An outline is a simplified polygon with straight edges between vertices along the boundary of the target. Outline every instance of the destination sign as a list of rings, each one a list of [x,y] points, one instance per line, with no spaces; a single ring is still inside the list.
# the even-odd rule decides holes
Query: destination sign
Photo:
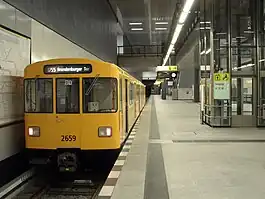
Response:
[[[90,64],[62,64],[58,65],[45,65],[44,68],[44,73],[47,74],[78,74],[91,73],[92,71],[92,65]]]

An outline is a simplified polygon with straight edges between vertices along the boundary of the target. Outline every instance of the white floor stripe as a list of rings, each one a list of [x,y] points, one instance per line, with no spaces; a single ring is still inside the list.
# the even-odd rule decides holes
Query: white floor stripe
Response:
[[[120,171],[111,171],[109,175],[108,174],[108,178],[118,178],[120,174]]]
[[[99,194],[99,196],[111,196],[114,189],[114,186],[103,186]]]
[[[131,146],[129,145],[124,145],[123,149],[130,149]]]
[[[127,140],[126,143],[132,143],[134,141],[132,140]]]
[[[135,137],[135,135],[130,135],[129,137],[130,139],[134,139]]]
[[[127,156],[128,154],[128,152],[122,152],[118,155],[121,156]]]
[[[113,165],[119,166],[123,166],[125,162],[125,160],[116,160],[115,164]]]

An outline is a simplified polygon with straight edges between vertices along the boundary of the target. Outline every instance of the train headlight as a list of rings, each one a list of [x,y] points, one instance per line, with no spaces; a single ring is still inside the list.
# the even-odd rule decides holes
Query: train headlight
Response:
[[[28,135],[34,137],[39,137],[40,135],[40,128],[35,126],[33,127],[29,127],[28,130]]]
[[[101,137],[111,137],[112,135],[112,128],[110,127],[99,127],[98,132],[98,136]]]

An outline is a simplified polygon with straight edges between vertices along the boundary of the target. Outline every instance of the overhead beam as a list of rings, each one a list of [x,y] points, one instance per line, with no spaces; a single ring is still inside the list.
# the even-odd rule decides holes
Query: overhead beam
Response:
[[[151,0],[144,0],[145,8],[146,8],[147,18],[148,23],[149,35],[149,41],[151,45],[152,43],[152,31],[151,33],[152,29],[152,23],[151,8]]]

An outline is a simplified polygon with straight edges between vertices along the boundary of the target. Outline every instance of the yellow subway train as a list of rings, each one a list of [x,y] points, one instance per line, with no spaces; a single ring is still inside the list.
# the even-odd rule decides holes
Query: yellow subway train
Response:
[[[90,154],[100,151],[107,152],[119,149],[122,145],[127,137],[129,132],[145,104],[145,85],[122,69],[115,65],[110,63],[99,61],[77,58],[65,58],[61,59],[55,59],[37,62],[26,67],[24,71],[25,131],[26,148],[32,164],[45,164],[56,162],[56,166],[62,171],[74,171],[84,162],[89,165]]]

